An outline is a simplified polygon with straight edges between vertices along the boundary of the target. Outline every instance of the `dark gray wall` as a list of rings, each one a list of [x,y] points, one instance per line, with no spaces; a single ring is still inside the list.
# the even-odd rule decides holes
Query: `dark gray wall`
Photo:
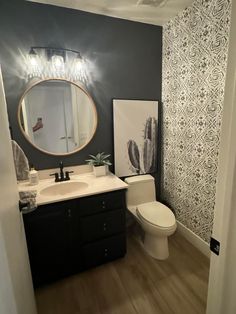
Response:
[[[57,167],[59,160],[63,160],[66,165],[82,164],[89,154],[93,154],[99,151],[104,151],[113,155],[112,98],[137,99],[154,99],[161,100],[161,75],[162,53],[162,28],[155,26],[97,15],[74,10],[16,0],[0,0],[0,62],[2,66],[3,77],[8,107],[9,117],[14,139],[21,145],[30,161],[37,169]],[[53,45],[78,50],[90,60],[95,66],[92,83],[88,88],[95,102],[98,113],[98,128],[95,136],[86,148],[79,152],[67,157],[56,157],[45,154],[32,147],[24,138],[20,131],[17,121],[17,108],[19,100],[28,83],[25,68],[25,59],[30,47],[35,46],[48,46]]]

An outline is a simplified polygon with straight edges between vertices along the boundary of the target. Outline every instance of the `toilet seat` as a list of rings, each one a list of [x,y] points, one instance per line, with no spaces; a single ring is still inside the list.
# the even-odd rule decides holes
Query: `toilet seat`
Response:
[[[156,201],[153,202],[146,203],[144,204],[140,204],[137,208],[137,215],[142,219],[148,223],[159,228],[164,229],[170,228],[176,225],[176,221],[175,217],[173,213],[168,207],[161,203]]]

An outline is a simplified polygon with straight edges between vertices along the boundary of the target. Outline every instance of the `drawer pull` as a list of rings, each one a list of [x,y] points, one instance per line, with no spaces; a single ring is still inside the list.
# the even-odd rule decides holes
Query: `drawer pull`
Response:
[[[71,217],[71,211],[72,210],[68,209],[68,217]]]
[[[107,223],[104,223],[103,226],[103,230],[106,231],[107,231]]]

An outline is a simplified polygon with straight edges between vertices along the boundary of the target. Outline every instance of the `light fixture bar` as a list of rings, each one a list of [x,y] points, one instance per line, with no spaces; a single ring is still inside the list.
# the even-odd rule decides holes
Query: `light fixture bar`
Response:
[[[81,55],[79,51],[71,49],[65,48],[54,47],[42,46],[32,46],[31,49],[34,50],[40,49],[42,50],[46,50],[44,51],[49,50],[62,51],[66,51],[74,53]]]

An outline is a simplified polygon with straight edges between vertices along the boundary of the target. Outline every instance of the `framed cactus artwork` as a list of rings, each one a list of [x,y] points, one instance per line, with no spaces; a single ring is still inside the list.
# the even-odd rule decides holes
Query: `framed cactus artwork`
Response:
[[[157,140],[158,122],[158,101],[140,100],[135,100],[113,99],[113,114],[114,136],[114,154],[115,158],[114,163],[115,169],[115,173],[118,177],[122,177],[155,172],[157,167]]]

